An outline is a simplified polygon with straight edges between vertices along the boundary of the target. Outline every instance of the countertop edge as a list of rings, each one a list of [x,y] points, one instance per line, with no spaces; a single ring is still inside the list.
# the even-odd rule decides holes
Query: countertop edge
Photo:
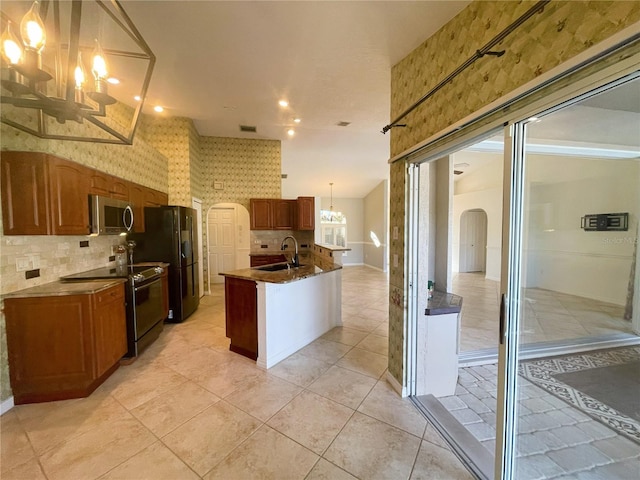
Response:
[[[329,269],[313,264],[314,270],[310,271],[311,266],[301,267],[305,270],[298,270],[292,269],[293,276],[284,278],[282,274],[291,275],[290,271],[285,270],[274,272],[262,271],[257,267],[248,268],[219,273],[221,276],[258,282],[278,284],[290,283],[315,276],[333,272],[342,269],[342,265],[332,265]],[[320,268],[320,271],[315,270]]]
[[[46,297],[80,295],[95,294],[119,284],[123,284],[127,281],[124,277],[115,279],[103,280],[91,280],[75,282],[63,282],[59,280],[1,295],[2,300],[8,299]]]

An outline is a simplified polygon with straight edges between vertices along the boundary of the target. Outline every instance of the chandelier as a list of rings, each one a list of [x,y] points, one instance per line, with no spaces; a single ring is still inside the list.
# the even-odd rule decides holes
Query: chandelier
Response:
[[[71,140],[104,143],[131,144],[142,109],[155,61],[154,55],[118,1],[46,0],[32,2],[2,0],[1,4],[2,34],[1,40],[2,68],[1,122],[44,139]]]

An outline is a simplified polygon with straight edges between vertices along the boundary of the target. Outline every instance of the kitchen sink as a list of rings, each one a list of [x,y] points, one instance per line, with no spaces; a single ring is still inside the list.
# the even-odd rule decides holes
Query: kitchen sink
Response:
[[[289,268],[296,268],[294,267],[290,267],[288,264],[284,263],[278,263],[280,264],[264,265],[266,266],[255,267],[256,269],[264,271],[272,271],[270,272],[276,271],[285,270]],[[299,265],[300,267],[304,265]]]

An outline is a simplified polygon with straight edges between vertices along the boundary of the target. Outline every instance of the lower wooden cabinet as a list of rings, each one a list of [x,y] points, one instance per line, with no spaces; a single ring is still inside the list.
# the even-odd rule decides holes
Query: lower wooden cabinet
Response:
[[[256,360],[258,355],[257,306],[257,287],[254,281],[225,277],[225,301],[226,323],[226,336],[230,338],[230,350],[247,357]]]
[[[95,389],[118,367],[120,359],[127,350],[124,286],[120,284],[93,294],[69,295],[5,299],[5,309],[7,340],[11,386],[16,404],[30,403],[84,397],[88,396]]]
[[[283,262],[287,261],[287,260],[284,254],[279,255],[252,255],[250,258],[250,266],[254,267],[266,265]]]

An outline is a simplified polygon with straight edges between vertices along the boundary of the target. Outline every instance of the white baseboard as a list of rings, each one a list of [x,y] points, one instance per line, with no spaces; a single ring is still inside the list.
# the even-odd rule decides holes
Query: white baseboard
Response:
[[[12,395],[11,397],[5,400],[0,403],[0,415],[4,414],[10,410],[15,406],[14,402],[14,398]]]
[[[395,391],[402,397],[407,397],[407,392],[406,387],[402,386],[395,377],[392,376],[388,370],[386,374],[386,379]]]

